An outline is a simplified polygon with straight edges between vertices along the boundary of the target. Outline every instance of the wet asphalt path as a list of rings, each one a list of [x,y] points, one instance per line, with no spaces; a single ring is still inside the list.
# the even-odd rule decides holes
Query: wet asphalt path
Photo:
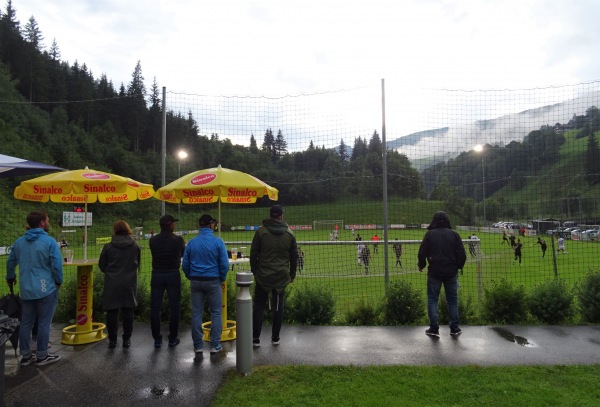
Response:
[[[60,354],[63,360],[45,367],[16,367],[12,348],[6,352],[5,400],[7,406],[205,406],[209,404],[227,372],[236,369],[235,341],[223,343],[225,352],[211,357],[206,346],[202,357],[194,357],[189,329],[182,329],[180,345],[170,349],[164,344],[160,350],[154,350],[149,324],[135,323],[131,349],[122,349],[120,340],[117,349],[108,349],[106,340],[96,343],[74,347],[61,345],[55,339],[60,333],[60,326],[53,327],[53,352]],[[263,329],[262,346],[254,350],[253,366],[266,365],[444,365],[448,366],[471,365],[551,365],[600,364],[600,326],[556,326],[546,327],[509,326],[493,327],[487,326],[463,327],[463,334],[456,338],[450,336],[447,327],[440,328],[440,339],[432,339],[424,334],[425,327],[321,327],[283,326],[280,346],[272,346],[269,340],[270,326]]]

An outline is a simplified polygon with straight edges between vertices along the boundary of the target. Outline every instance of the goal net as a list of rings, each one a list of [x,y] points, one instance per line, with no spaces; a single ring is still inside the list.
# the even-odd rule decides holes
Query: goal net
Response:
[[[314,220],[313,223],[313,230],[317,231],[320,230],[325,230],[332,231],[336,229],[336,225],[338,226],[338,230],[340,230],[340,231],[344,229],[344,221],[342,220]]]

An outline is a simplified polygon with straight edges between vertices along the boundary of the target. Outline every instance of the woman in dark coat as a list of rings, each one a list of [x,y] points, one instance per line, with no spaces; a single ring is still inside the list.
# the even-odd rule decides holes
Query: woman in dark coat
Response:
[[[136,298],[138,270],[140,266],[141,249],[132,237],[132,232],[127,222],[121,220],[116,222],[113,226],[114,234],[110,243],[104,245],[99,260],[99,268],[104,274],[103,308],[107,313],[106,322],[109,340],[109,348],[116,348],[118,325],[119,309],[123,313],[123,347],[129,348],[133,326],[134,308],[137,304]]]

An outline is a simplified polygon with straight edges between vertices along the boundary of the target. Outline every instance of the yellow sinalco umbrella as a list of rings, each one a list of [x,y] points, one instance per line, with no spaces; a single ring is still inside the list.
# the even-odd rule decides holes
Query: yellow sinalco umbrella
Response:
[[[219,203],[219,213],[218,217],[220,233],[220,203],[241,204],[252,204],[265,195],[271,200],[277,201],[278,197],[278,190],[255,177],[243,172],[219,167],[196,171],[188,174],[158,189],[154,195],[156,199],[172,203],[197,204]]]
[[[130,178],[86,168],[85,169],[59,172],[21,182],[14,190],[15,199],[37,202],[49,202],[75,204],[85,204],[84,239],[84,260],[87,260],[87,204],[96,202],[107,203],[127,202],[148,199],[154,195],[154,189],[152,185],[138,182]]]

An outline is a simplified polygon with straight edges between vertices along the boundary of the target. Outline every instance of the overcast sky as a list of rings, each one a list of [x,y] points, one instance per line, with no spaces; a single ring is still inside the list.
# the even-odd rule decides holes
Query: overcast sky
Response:
[[[32,14],[44,35],[43,44],[48,48],[55,38],[63,61],[85,63],[97,79],[104,72],[117,88],[123,82],[127,87],[136,63],[140,61],[148,90],[155,76],[160,87],[166,86],[168,90],[209,95],[283,96],[378,85],[383,77],[389,87],[448,89],[526,89],[600,80],[600,9],[598,0],[373,0],[362,1],[342,0],[238,0],[216,1],[180,0],[12,0],[22,27]]]

